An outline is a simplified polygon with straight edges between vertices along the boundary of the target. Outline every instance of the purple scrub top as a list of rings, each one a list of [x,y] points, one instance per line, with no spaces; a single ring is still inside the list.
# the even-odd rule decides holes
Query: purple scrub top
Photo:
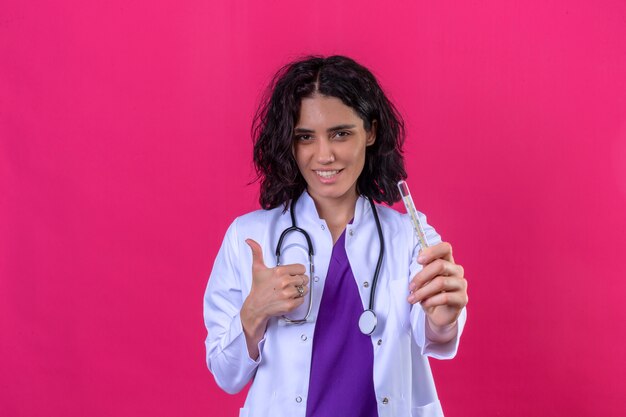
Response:
[[[345,230],[334,245],[327,277],[325,282],[313,340],[311,367],[306,413],[306,417],[348,416],[355,417],[378,417],[377,404],[373,380],[373,347],[370,336],[362,334],[359,329],[358,320],[363,308],[355,279],[348,260],[345,248]]]

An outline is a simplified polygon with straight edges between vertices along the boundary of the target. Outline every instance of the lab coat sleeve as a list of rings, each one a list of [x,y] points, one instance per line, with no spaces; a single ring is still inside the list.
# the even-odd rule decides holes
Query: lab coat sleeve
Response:
[[[462,311],[458,319],[458,329],[456,337],[446,343],[440,343],[429,340],[426,333],[427,319],[426,314],[419,303],[412,305],[410,318],[414,341],[421,350],[421,354],[439,359],[451,359],[456,355],[460,339],[466,320],[467,313],[465,307]],[[422,213],[418,213],[419,218],[428,242],[432,246],[442,242],[441,236],[427,222],[426,216]],[[422,266],[416,261],[421,248],[418,240],[413,232],[413,249],[412,258],[410,266],[410,280],[422,269]]]
[[[248,382],[252,378],[261,359],[261,354],[256,361],[250,358],[240,317],[240,312],[244,299],[242,288],[243,278],[241,270],[242,259],[239,255],[239,251],[237,235],[237,219],[229,228],[216,258],[206,289],[204,299],[204,320],[208,335],[205,342],[207,366],[214,376],[216,383],[225,391],[232,394],[240,391]],[[262,352],[263,339],[259,344],[259,352]]]

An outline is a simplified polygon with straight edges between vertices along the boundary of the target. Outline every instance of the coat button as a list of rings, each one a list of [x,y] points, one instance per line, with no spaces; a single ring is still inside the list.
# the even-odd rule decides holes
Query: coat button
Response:
[[[377,341],[377,345],[380,346],[382,343],[382,339],[380,339]]]
[[[304,334],[301,335],[301,340],[304,341],[308,340],[307,339],[307,336]]]
[[[363,284],[364,287],[367,288],[369,287],[369,282],[365,281]]]
[[[318,282],[319,280],[319,276],[314,276],[314,282]]]
[[[350,229],[349,231],[349,235],[352,236],[353,236],[354,232],[353,229]]]
[[[297,403],[301,403],[302,402],[302,398],[299,396],[297,396],[295,400]]]
[[[382,401],[383,404],[386,405],[389,403],[389,399],[386,397],[384,397]]]
[[[325,230],[325,226],[323,225],[321,225],[321,230]]]

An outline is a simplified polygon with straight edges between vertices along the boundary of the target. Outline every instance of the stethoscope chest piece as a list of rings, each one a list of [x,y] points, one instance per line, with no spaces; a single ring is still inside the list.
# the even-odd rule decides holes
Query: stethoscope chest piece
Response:
[[[373,310],[369,309],[363,311],[363,312],[360,316],[358,324],[361,332],[365,335],[371,335],[376,328],[377,324],[377,319],[376,315]]]

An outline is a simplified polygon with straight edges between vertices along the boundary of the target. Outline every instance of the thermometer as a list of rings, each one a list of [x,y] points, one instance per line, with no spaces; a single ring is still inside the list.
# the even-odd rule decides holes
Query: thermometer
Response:
[[[414,229],[419,241],[422,248],[426,248],[430,246],[429,245],[422,227],[420,223],[416,209],[406,181],[402,180],[397,183],[403,201],[407,212],[411,219]]]

